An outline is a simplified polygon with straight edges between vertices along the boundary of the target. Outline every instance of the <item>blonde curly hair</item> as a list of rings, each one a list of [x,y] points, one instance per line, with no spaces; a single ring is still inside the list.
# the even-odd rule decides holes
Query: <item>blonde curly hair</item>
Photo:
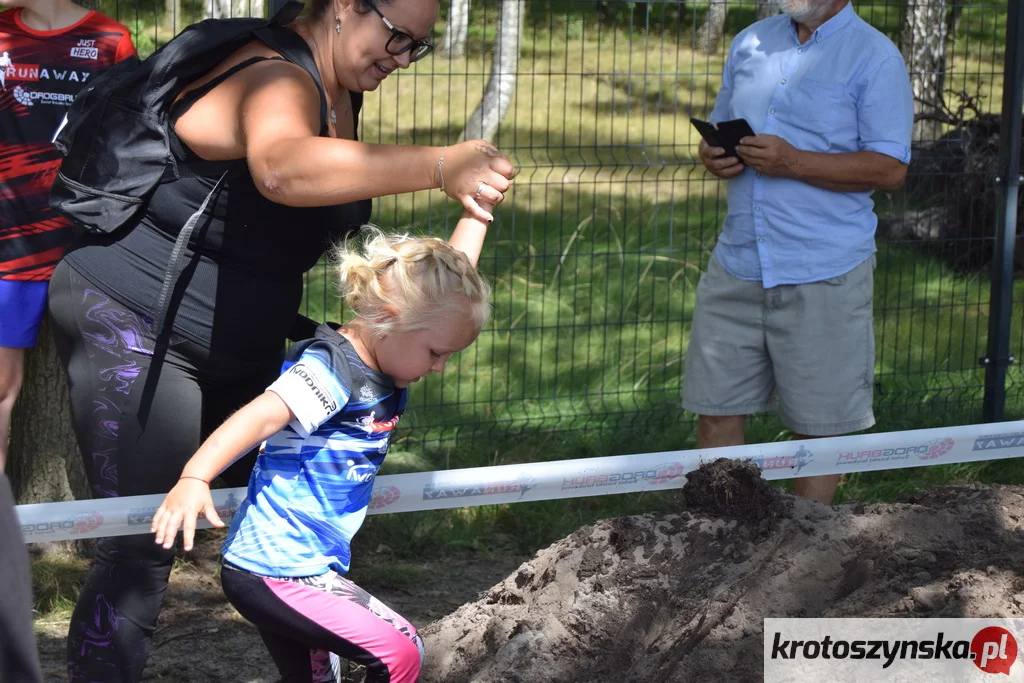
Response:
[[[363,238],[361,247],[353,248],[349,241],[335,247],[332,254],[337,266],[341,293],[347,305],[367,326],[378,339],[399,328],[405,331],[425,329],[445,310],[464,310],[479,330],[485,325],[491,314],[489,285],[463,253],[441,239],[432,237],[415,237],[405,234],[386,234],[375,226],[364,226],[360,234]],[[387,306],[399,311],[399,316],[387,315]]]

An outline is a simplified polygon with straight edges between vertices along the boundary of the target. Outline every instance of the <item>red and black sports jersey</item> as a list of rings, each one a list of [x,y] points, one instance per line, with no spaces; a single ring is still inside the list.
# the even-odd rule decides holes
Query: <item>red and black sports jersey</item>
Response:
[[[21,22],[21,9],[0,12],[0,279],[47,281],[73,234],[69,222],[49,208],[47,196],[62,159],[51,141],[73,98],[92,77],[135,53],[128,28],[93,10],[73,26],[53,31],[37,31]]]

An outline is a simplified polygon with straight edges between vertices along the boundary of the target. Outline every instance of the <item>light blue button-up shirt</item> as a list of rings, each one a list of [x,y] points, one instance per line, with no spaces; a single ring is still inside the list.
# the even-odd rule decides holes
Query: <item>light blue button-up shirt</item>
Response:
[[[908,74],[900,52],[890,40],[859,17],[848,3],[839,13],[817,29],[805,44],[800,45],[794,22],[786,14],[756,22],[735,37],[724,68],[723,83],[710,118],[714,123],[744,117],[755,132],[779,136],[800,150],[828,153],[874,151],[909,163],[914,107]],[[877,223],[870,192],[839,192],[819,188],[798,180],[767,176],[748,168],[728,182],[728,209],[715,254],[723,268],[738,279],[762,281],[764,287],[820,281],[847,273],[875,253],[874,235]]]

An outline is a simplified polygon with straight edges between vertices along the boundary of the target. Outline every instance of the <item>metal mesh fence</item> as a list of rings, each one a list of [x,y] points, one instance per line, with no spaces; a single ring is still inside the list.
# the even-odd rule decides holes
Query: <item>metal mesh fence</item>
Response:
[[[625,431],[641,450],[649,433],[693,418],[678,407],[695,290],[724,217],[725,185],[703,172],[689,118],[707,116],[713,106],[730,38],[749,23],[778,11],[772,2],[638,2],[473,0],[469,8],[464,51],[457,56],[440,49],[367,95],[359,133],[366,142],[442,145],[456,141],[487,86],[502,12],[521,11],[512,93],[494,143],[521,168],[513,190],[497,213],[480,266],[494,284],[494,318],[475,345],[450,364],[447,371],[415,386],[404,435],[420,444],[472,440],[496,441],[535,434]],[[858,13],[902,48],[919,99],[913,164],[904,190],[874,194],[880,225],[875,307],[877,411],[885,424],[906,427],[978,421],[984,374],[978,362],[986,348],[993,221],[992,178],[998,142],[1007,8],[1004,2],[889,1],[857,2]],[[164,42],[184,25],[208,16],[266,13],[260,2],[101,0],[100,7],[133,29],[143,55]],[[385,228],[446,235],[458,218],[460,208],[436,191],[376,200],[373,221]],[[304,312],[317,319],[344,319],[328,264],[308,273]],[[1020,414],[1024,400],[1020,371],[1011,367],[1007,410]],[[447,30],[459,7],[443,3],[434,42],[452,45]],[[1011,348],[1024,355],[1024,320],[1017,305],[1014,312]]]

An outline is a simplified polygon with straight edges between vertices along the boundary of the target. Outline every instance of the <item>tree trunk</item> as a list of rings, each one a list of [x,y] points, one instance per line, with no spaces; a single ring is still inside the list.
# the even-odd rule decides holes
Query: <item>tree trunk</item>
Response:
[[[464,140],[481,138],[491,140],[497,131],[500,124],[506,114],[516,87],[518,63],[525,5],[525,0],[502,0],[499,21],[497,38],[494,47],[490,76],[482,100],[467,122],[459,140]]]
[[[447,24],[439,52],[440,56],[450,59],[456,59],[464,56],[468,37],[469,13],[470,9],[470,0],[452,0],[449,12]]]
[[[946,64],[947,36],[949,24],[946,0],[910,0],[907,8],[902,40],[903,55],[908,68],[915,102],[914,140],[935,140],[941,133],[941,123],[921,118],[944,111],[944,85]]]
[[[57,355],[48,320],[44,318],[38,346],[29,350],[25,357],[24,385],[12,412],[8,471],[18,504],[52,502],[91,498],[72,425],[65,373]]]
[[[241,15],[252,17],[264,17],[264,7],[265,5],[264,0],[244,0],[244,5],[241,9]]]
[[[772,17],[776,15],[781,11],[780,8],[779,0],[757,0],[756,17],[759,20]]]
[[[203,0],[203,12],[204,18],[228,18],[233,16],[232,0]]]
[[[698,30],[695,39],[694,50],[701,50],[706,54],[713,54],[724,35],[726,23],[728,4],[727,0],[711,0],[704,22]]]
[[[162,27],[169,28],[176,34],[184,25],[184,18],[182,6],[182,0],[165,0],[165,9]]]

